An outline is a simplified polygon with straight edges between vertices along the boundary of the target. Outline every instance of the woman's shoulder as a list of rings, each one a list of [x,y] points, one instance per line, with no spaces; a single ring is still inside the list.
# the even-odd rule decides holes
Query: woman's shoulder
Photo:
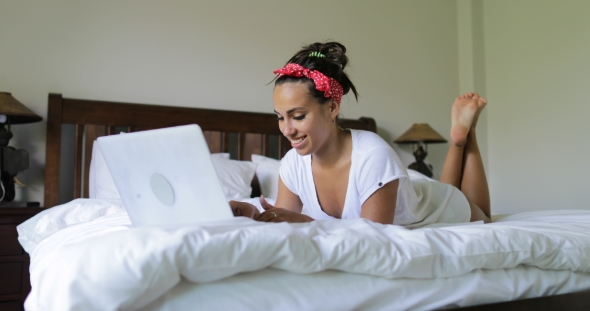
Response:
[[[296,157],[297,155],[294,149],[291,149],[286,152],[281,160],[281,164],[287,163],[296,160]]]
[[[352,137],[354,149],[357,151],[368,151],[378,149],[392,149],[390,145],[381,137],[377,134],[373,132],[362,130],[356,130],[350,129]]]
[[[281,165],[298,166],[299,166],[303,165],[305,160],[305,156],[300,156],[297,152],[293,147],[292,149],[288,150],[281,160]]]

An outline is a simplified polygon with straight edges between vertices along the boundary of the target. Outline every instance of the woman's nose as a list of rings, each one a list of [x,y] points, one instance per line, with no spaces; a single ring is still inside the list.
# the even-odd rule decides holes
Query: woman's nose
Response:
[[[284,136],[289,136],[294,133],[294,128],[289,120],[285,120],[283,123],[282,132]]]

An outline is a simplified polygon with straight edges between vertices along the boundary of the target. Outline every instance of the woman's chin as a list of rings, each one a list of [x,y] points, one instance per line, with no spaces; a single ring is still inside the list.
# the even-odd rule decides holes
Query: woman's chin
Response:
[[[295,148],[296,151],[299,155],[304,156],[309,154],[306,148]]]
[[[306,146],[301,146],[303,147],[294,148],[299,155],[303,156],[308,155],[312,153],[309,148],[306,148]]]

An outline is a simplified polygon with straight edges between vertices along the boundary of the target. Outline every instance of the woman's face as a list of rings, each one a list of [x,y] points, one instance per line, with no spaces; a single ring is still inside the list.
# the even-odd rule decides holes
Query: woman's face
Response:
[[[273,95],[274,109],[278,119],[279,127],[284,136],[289,139],[293,148],[301,155],[314,154],[321,151],[328,143],[335,127],[332,121],[338,113],[335,109],[339,108],[332,100],[322,105],[309,94],[307,83],[285,83],[275,86]]]

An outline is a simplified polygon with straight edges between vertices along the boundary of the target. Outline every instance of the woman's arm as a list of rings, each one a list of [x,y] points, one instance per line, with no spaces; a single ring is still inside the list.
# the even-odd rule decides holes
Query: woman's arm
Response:
[[[280,176],[279,175],[278,196],[276,200],[275,205],[288,210],[296,212],[301,213],[303,204],[300,199],[298,195],[295,194],[285,185]]]
[[[384,224],[393,224],[397,200],[397,196],[399,183],[399,180],[393,180],[374,192],[363,204],[361,210],[361,217],[376,222]]]

